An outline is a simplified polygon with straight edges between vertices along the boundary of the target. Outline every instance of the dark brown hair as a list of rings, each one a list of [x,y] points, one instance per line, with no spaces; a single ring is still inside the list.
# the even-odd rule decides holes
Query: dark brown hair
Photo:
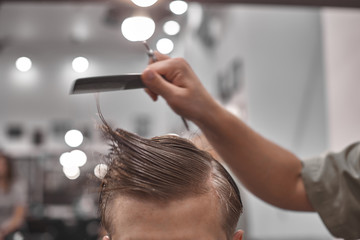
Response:
[[[239,191],[233,179],[223,166],[208,153],[199,149],[189,141],[183,138],[167,135],[150,139],[146,139],[121,129],[112,130],[100,114],[100,116],[104,122],[102,130],[110,141],[110,150],[106,158],[108,170],[102,181],[99,203],[100,207],[101,220],[103,225],[110,235],[113,231],[112,227],[111,208],[111,202],[119,196],[124,195],[140,199],[148,199],[160,201],[169,201],[214,192],[218,198],[221,206],[223,218],[223,228],[229,240],[234,233],[238,220],[243,209]]]
[[[0,159],[1,159],[5,162],[6,168],[5,185],[5,192],[8,192],[11,188],[11,186],[14,180],[14,173],[13,160],[11,157],[4,153],[0,151]]]

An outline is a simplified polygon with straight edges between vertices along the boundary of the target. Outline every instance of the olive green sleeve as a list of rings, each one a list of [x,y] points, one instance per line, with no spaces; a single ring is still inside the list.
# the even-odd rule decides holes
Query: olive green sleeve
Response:
[[[313,207],[319,214],[322,220],[328,229],[335,237],[347,239],[360,239],[360,143],[355,143],[338,153],[329,153],[325,155],[303,161],[303,165],[302,176],[308,197]]]

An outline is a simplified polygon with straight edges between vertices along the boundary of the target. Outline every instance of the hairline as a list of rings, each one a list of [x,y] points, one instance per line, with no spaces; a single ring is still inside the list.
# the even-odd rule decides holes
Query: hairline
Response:
[[[159,203],[160,204],[169,204],[173,202],[180,201],[187,199],[196,198],[201,196],[208,195],[215,199],[217,208],[216,209],[220,219],[218,223],[225,234],[229,239],[229,231],[226,220],[228,212],[228,202],[223,200],[221,197],[220,188],[216,186],[215,182],[214,175],[221,175],[221,177],[225,177],[219,173],[218,174],[214,164],[218,164],[222,166],[217,160],[213,158],[209,162],[210,165],[208,175],[203,185],[204,189],[208,189],[205,191],[200,193],[188,191],[181,195],[168,198],[162,198],[154,196],[144,192],[130,191],[120,191],[111,197],[106,204],[105,214],[107,219],[106,223],[110,229],[111,233],[114,233],[113,222],[114,218],[113,214],[114,214],[113,208],[117,199],[124,197],[125,198],[134,199],[138,201]]]
[[[115,218],[114,214],[117,214],[113,210],[117,203],[117,200],[122,199],[134,199],[134,200],[146,203],[146,202],[150,202],[161,205],[163,204],[167,205],[176,202],[180,202],[186,200],[192,199],[196,199],[203,196],[209,196],[215,200],[216,210],[218,218],[219,216],[217,223],[228,239],[228,229],[226,229],[226,206],[223,206],[223,202],[220,197],[215,185],[212,181],[212,171],[209,177],[204,185],[208,188],[208,191],[200,193],[196,193],[188,192],[181,196],[173,197],[174,198],[165,199],[149,196],[139,194],[130,192],[124,193],[119,192],[112,197],[107,204],[106,211],[107,219],[108,219],[107,223],[109,226],[111,232],[108,234],[114,234],[115,230],[113,222]]]

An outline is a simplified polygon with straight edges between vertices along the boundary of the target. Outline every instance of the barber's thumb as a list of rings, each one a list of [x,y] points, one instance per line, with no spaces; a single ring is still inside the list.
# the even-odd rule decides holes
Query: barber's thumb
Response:
[[[149,68],[146,68],[142,74],[142,79],[144,83],[151,91],[164,97],[164,98],[168,97],[165,95],[171,94],[171,91],[174,86],[172,86],[172,84],[168,82],[158,74]]]

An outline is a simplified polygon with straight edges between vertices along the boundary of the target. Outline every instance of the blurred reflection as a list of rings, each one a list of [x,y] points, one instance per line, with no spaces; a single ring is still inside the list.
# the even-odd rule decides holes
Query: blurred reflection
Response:
[[[16,178],[14,172],[13,162],[11,158],[0,152],[0,240],[11,239],[12,234],[16,232],[20,228],[24,221],[26,213],[26,205],[27,201],[26,186],[23,182]],[[18,234],[14,234],[14,235],[18,236]]]

